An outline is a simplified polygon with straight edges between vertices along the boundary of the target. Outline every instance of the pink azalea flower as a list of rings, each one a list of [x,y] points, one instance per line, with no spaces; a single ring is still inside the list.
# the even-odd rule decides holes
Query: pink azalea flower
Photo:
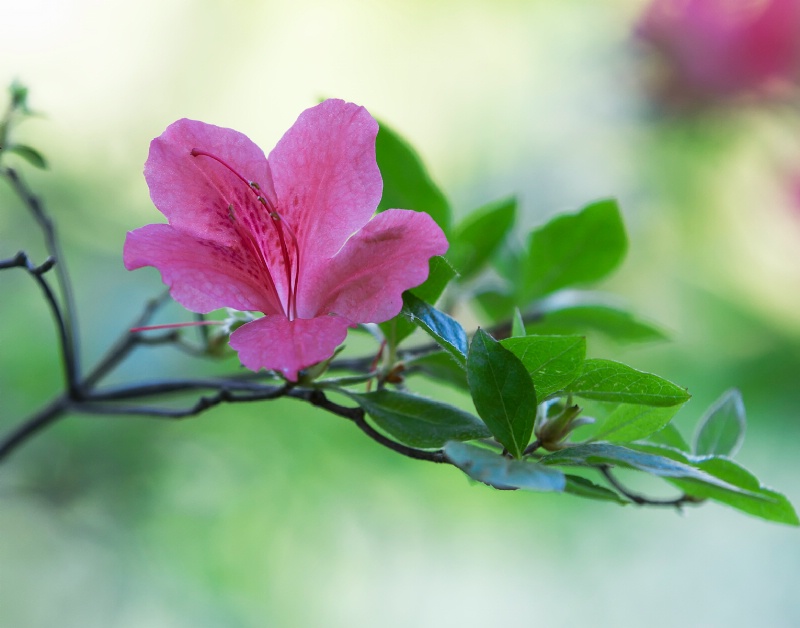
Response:
[[[637,36],[652,45],[662,54],[668,70],[662,89],[671,100],[716,101],[748,94],[763,98],[775,96],[800,79],[800,0],[653,0],[637,26]]]
[[[153,202],[170,224],[151,224],[127,233],[123,261],[129,271],[144,266],[156,266],[175,299],[192,312],[204,313],[224,307],[260,312],[265,315],[236,329],[229,340],[244,366],[255,371],[263,368],[282,372],[287,379],[296,380],[300,370],[330,357],[344,340],[349,326],[367,322],[383,322],[397,315],[402,307],[402,293],[427,279],[429,257],[443,254],[449,246],[443,232],[426,213],[393,208],[373,216],[382,194],[382,179],[375,159],[376,122],[364,108],[338,100],[328,100],[304,112],[268,156],[242,133],[187,119],[176,121],[152,142],[144,172]]]

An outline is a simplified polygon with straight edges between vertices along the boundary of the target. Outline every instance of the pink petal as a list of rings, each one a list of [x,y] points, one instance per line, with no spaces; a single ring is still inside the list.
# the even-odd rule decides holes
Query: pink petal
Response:
[[[154,266],[160,270],[164,283],[169,286],[172,297],[191,311],[203,313],[224,307],[265,312],[278,312],[282,311],[265,287],[266,283],[259,266],[241,247],[227,247],[216,242],[198,239],[165,224],[151,224],[127,233],[123,256],[125,267],[132,270],[145,266]]]
[[[145,175],[153,201],[175,228],[201,239],[215,241],[221,244],[249,248],[247,239],[255,243],[271,272],[272,280],[285,304],[287,297],[289,281],[277,231],[266,207],[257,200],[259,195],[265,196],[274,206],[275,199],[269,166],[261,149],[239,132],[196,121],[184,119],[171,124],[160,137],[153,140],[145,167]],[[258,184],[257,190],[248,185],[251,181]]]
[[[263,369],[280,371],[290,380],[297,381],[298,371],[332,356],[335,350],[345,339],[349,322],[344,318],[337,316],[321,316],[316,318],[288,320],[284,315],[269,315],[246,324],[234,331],[230,338],[230,346],[238,352],[241,363],[247,368],[254,371]]]
[[[268,157],[278,202],[278,210],[297,234],[303,257],[301,261],[302,273],[335,254],[351,234],[364,225],[373,214],[381,198],[382,180],[375,158],[375,140],[379,126],[364,108],[339,100],[328,100],[303,112]]]
[[[449,246],[443,232],[428,214],[407,210],[392,209],[378,214],[348,240],[347,244],[324,266],[317,268],[315,273],[305,277],[299,289],[298,310],[300,317],[334,313],[357,322],[382,322],[396,316],[402,307],[402,292],[424,283],[429,271],[429,257],[444,254]]]
[[[262,150],[244,135],[234,130],[182,118],[170,125],[163,134],[151,142],[149,155],[145,164],[144,173],[153,202],[174,227],[203,238],[226,242],[231,236],[228,206],[232,203],[237,209],[251,204],[253,195],[246,184],[218,162],[206,156],[192,156],[192,150],[196,149],[215,155],[248,180],[257,182],[266,196],[274,198],[268,164]]]

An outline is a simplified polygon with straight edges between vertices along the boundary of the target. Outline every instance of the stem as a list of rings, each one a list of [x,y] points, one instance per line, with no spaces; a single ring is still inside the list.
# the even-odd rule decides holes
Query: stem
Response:
[[[33,194],[14,169],[5,166],[0,172],[9,182],[12,188],[27,207],[43,233],[47,252],[53,260],[57,260],[56,273],[63,305],[62,322],[66,333],[64,347],[66,373],[69,380],[69,388],[72,393],[78,393],[77,381],[80,373],[80,361],[78,352],[79,336],[74,295],[70,278],[64,260],[55,225],[46,213],[42,204],[38,197]]]
[[[677,498],[671,499],[651,499],[631,491],[621,484],[613,474],[609,465],[601,465],[597,467],[612,487],[629,500],[638,505],[643,505],[665,507],[674,507],[680,509],[684,504],[691,503],[696,503],[701,500],[684,494]]]
[[[291,396],[301,398],[309,402],[313,405],[354,422],[359,429],[373,440],[386,447],[409,458],[437,463],[450,463],[442,450],[428,451],[409,447],[388,438],[373,428],[366,420],[364,411],[358,407],[343,406],[329,400],[321,390],[314,389],[305,391],[294,391]]]
[[[16,267],[24,268],[39,286],[43,293],[55,321],[59,339],[59,345],[65,369],[65,382],[69,397],[78,400],[82,395],[78,380],[78,376],[75,370],[75,364],[69,324],[55,295],[44,275],[57,264],[54,258],[50,257],[45,262],[38,266],[33,263],[25,252],[21,251],[13,258],[0,262],[0,269],[4,269]]]
[[[59,396],[30,418],[16,427],[0,441],[0,462],[6,458],[16,449],[40,431],[62,417],[70,408],[71,401],[66,396]]]

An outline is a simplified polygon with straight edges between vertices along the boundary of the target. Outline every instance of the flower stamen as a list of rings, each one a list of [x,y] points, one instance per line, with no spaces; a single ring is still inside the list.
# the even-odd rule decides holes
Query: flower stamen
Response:
[[[286,274],[287,290],[286,307],[281,307],[290,321],[297,317],[297,293],[299,274],[300,251],[297,238],[292,230],[273,205],[267,198],[259,193],[261,187],[257,182],[248,180],[221,158],[205,151],[194,148],[189,152],[194,157],[205,156],[219,163],[244,183],[255,195],[255,200],[265,208],[278,238]],[[229,205],[229,215],[236,226],[238,232],[243,238],[251,252],[262,262],[266,271],[271,291],[279,297],[274,280],[262,250],[252,233],[236,220],[233,207]],[[289,234],[294,248],[295,258],[294,271],[291,257],[284,233],[284,224]]]

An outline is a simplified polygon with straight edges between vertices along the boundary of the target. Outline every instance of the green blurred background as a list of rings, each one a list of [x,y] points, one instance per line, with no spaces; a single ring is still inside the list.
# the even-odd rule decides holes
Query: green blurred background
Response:
[[[748,435],[738,458],[764,481],[800,504],[797,457],[800,354],[800,202],[794,197],[800,165],[800,116],[788,105],[662,116],[645,99],[645,63],[630,31],[643,4],[632,0],[379,2],[352,0],[284,2],[1,0],[0,83],[18,78],[31,88],[30,104],[46,116],[26,122],[18,133],[49,158],[49,172],[24,172],[58,221],[79,299],[85,360],[95,360],[161,285],[155,270],[126,273],[120,255],[126,230],[162,219],[150,203],[141,171],[150,140],[177,118],[190,117],[241,130],[268,151],[303,109],[331,95],[362,104],[412,141],[460,215],[511,192],[521,198],[520,233],[554,214],[610,194],[620,198],[631,233],[631,253],[623,269],[606,285],[640,313],[670,329],[674,342],[645,347],[590,346],[590,354],[615,357],[688,386],[694,397],[677,420],[687,431],[707,405],[731,385],[741,388],[749,413]],[[0,467],[0,626],[12,628],[75,627],[427,626],[532,625],[565,626],[800,626],[800,541],[796,530],[765,523],[713,504],[676,513],[583,502],[567,496],[499,492],[472,485],[458,471],[400,458],[370,442],[349,424],[292,402],[218,408],[198,418],[172,423],[148,419],[70,417],[34,440]],[[0,277],[0,425],[6,430],[60,389],[54,328],[35,285],[23,273],[6,271]],[[18,202],[4,185],[0,189],[0,258],[23,248],[42,260],[41,238]],[[138,352],[116,380],[217,371],[234,365],[205,365],[168,350]],[[174,305],[159,320],[184,320]]]

